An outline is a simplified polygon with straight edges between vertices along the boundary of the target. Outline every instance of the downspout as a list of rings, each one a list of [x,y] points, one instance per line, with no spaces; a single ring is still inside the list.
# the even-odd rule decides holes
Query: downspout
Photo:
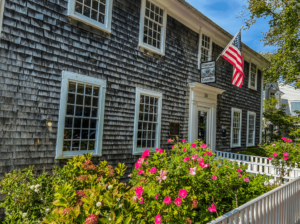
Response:
[[[261,75],[262,73],[261,80],[261,107],[260,122],[260,136],[259,141],[261,144],[262,140],[262,130],[263,126],[262,128],[263,122],[263,89],[264,83],[263,85],[264,81],[264,74],[262,71]]]

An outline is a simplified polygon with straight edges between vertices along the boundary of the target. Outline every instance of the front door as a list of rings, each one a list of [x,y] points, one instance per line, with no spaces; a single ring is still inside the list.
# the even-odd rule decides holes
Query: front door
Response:
[[[198,111],[198,140],[199,138],[202,142],[203,140],[206,145],[207,143],[207,133],[208,135],[207,130],[208,124],[207,115],[208,115],[206,111]]]

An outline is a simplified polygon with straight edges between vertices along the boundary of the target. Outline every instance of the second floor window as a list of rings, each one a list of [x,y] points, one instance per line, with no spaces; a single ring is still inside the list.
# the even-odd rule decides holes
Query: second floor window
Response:
[[[211,52],[210,53],[211,46],[210,37],[206,36],[207,35],[202,34],[202,38],[201,51],[201,62],[206,62],[210,60],[210,56]]]
[[[256,90],[257,88],[257,66],[255,64],[251,63],[250,68],[249,83],[249,88]]]
[[[163,55],[165,47],[165,37],[166,23],[167,15],[166,10],[147,0],[142,0],[141,18],[140,33],[140,41],[139,45],[153,52],[158,53]]]
[[[69,16],[76,20],[78,20],[86,24],[103,30],[109,32],[111,32],[111,28],[112,8],[113,0],[69,0],[68,13]]]

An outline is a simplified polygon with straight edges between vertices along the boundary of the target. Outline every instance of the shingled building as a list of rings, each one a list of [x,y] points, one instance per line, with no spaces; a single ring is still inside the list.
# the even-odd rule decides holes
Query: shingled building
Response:
[[[237,151],[256,146],[260,142],[262,107],[262,69],[268,65],[268,61],[246,45],[243,45],[245,77],[242,89],[232,85],[233,66],[222,58],[217,61],[215,82],[203,84],[200,80],[200,69],[201,63],[214,60],[234,37],[183,0],[1,0],[0,81],[0,174],[33,165],[38,169],[51,170],[54,165],[58,165],[65,162],[66,158],[83,153],[92,152],[96,160],[107,160],[111,165],[123,161],[129,168],[129,172],[138,155],[144,150],[150,148],[171,148],[167,141],[174,133],[190,141],[200,138],[204,139],[213,150]]]

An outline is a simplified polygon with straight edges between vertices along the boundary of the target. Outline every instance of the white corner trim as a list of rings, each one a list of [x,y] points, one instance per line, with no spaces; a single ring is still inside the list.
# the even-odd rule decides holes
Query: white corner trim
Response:
[[[261,102],[260,117],[260,130],[259,141],[261,144],[262,140],[262,136],[263,126],[262,128],[263,122],[263,102],[264,98],[263,98],[264,96],[263,91],[264,75],[262,71],[261,73]]]
[[[5,5],[5,0],[0,0],[0,39],[1,37],[1,36],[3,24],[4,9]]]
[[[246,145],[247,147],[251,146],[255,146],[255,142],[256,128],[255,130],[256,126],[256,113],[251,111],[247,111],[247,130]],[[249,116],[252,115],[254,116],[254,128],[253,139],[253,143],[251,144],[250,145],[248,139],[249,141]]]
[[[105,15],[105,20],[104,24],[100,22],[98,22],[79,13],[75,12],[75,4],[76,0],[69,0],[68,5],[68,16],[69,16],[74,19],[82,22],[86,24],[102,30],[106,32],[111,33],[111,28],[112,14],[113,4],[113,0],[106,0]]]
[[[133,146],[133,155],[141,155],[145,149],[143,148],[137,148],[137,139],[138,129],[139,115],[140,97],[141,93],[143,95],[149,96],[156,97],[159,99],[158,102],[158,114],[156,132],[156,141],[155,148],[160,148],[160,139],[161,127],[162,107],[162,93],[149,90],[141,88],[136,87],[136,93],[135,110],[134,127]]]
[[[164,10],[163,13],[163,26],[161,32],[161,49],[156,48],[146,43],[145,44],[143,40],[144,34],[144,25],[146,6],[146,0],[140,0],[142,1],[141,6],[140,22],[139,41],[139,47],[146,49],[154,53],[164,56],[165,54],[166,37],[167,15],[167,9],[161,5],[157,2],[154,2],[150,0],[149,1],[159,7]]]
[[[71,72],[63,71],[62,74],[61,91],[60,104],[58,124],[57,138],[56,149],[56,159],[70,156],[79,155],[84,153],[93,152],[93,155],[98,156],[102,156],[102,141],[103,135],[104,113],[105,102],[106,88],[106,81],[92,77],[82,75]],[[73,81],[87,84],[96,85],[100,87],[99,100],[98,117],[99,121],[96,129],[98,134],[96,137],[96,141],[95,144],[96,150],[88,151],[82,151],[82,153],[74,152],[63,152],[63,145],[64,135],[65,121],[67,105],[68,91],[68,85],[69,81]]]
[[[230,147],[233,148],[237,147],[241,147],[241,140],[242,124],[242,110],[237,108],[232,108],[231,111],[231,134]],[[239,144],[235,145],[233,145],[233,122],[234,112],[239,112],[240,114],[240,124],[239,139]]]

